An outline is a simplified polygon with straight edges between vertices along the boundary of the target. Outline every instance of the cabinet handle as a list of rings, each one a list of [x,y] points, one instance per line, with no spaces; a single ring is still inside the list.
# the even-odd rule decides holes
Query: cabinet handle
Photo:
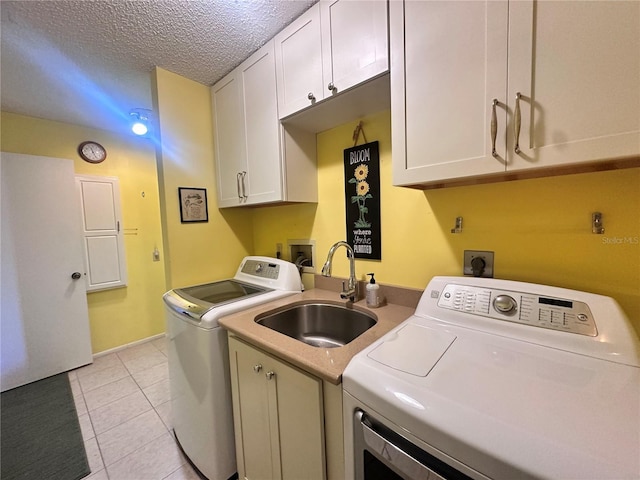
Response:
[[[243,198],[241,194],[240,179],[242,174],[243,173],[239,172],[237,174],[237,191],[239,199],[242,200]]]
[[[312,102],[313,102],[317,99],[316,98],[312,92],[309,92],[308,96],[306,97]]]
[[[519,138],[521,126],[521,114],[520,105],[521,93],[517,91],[516,95],[516,99],[514,113],[514,125],[515,147],[514,149],[516,154],[519,154],[521,151],[519,145]]]
[[[267,371],[265,375],[268,381],[269,380],[273,380],[271,379],[275,376],[275,372],[271,371]]]
[[[247,173],[246,171],[242,171],[241,174],[241,179],[242,193],[242,197],[240,197],[246,199],[248,198],[246,194],[245,185],[245,178]]]
[[[336,89],[333,83],[331,81],[328,85],[328,90],[332,92]]]
[[[263,368],[261,364],[257,364],[253,366],[253,369],[255,373],[259,373],[262,369]]]
[[[493,99],[492,107],[491,126],[492,153],[493,158],[497,158],[499,156],[496,150],[497,128],[498,130],[497,120],[496,107],[498,103],[498,99]]]

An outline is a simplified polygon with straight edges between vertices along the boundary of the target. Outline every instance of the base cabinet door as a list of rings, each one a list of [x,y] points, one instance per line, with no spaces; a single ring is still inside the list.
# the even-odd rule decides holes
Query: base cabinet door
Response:
[[[229,347],[236,447],[239,477],[250,480],[277,479],[287,480],[318,479],[326,478],[325,446],[322,381],[230,335]]]

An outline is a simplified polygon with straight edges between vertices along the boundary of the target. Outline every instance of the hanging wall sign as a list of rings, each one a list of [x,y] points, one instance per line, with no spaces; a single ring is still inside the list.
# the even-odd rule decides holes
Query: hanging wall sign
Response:
[[[347,242],[353,247],[356,258],[381,260],[380,191],[379,154],[378,142],[376,141],[344,150],[345,192],[346,224]]]

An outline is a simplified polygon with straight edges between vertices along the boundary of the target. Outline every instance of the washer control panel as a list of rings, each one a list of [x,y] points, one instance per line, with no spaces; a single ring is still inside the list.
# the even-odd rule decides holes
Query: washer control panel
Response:
[[[569,299],[543,296],[524,292],[519,292],[453,284],[448,284],[440,293],[437,305],[439,307],[482,316],[505,321],[589,336],[598,336],[595,321],[587,304],[582,302]]]
[[[246,260],[242,267],[241,272],[254,276],[268,279],[277,280],[279,275],[280,266],[276,263],[272,263],[264,261],[250,260]]]

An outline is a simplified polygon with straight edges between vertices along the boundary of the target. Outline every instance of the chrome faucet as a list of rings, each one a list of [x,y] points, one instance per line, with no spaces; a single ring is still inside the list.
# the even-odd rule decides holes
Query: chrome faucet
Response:
[[[339,241],[331,247],[328,253],[327,259],[322,269],[322,275],[326,277],[331,277],[333,256],[338,247],[343,246],[347,249],[348,255],[350,262],[350,276],[348,281],[348,285],[345,291],[343,281],[343,290],[340,294],[341,299],[345,299],[349,298],[353,303],[357,299],[358,293],[358,286],[355,274],[355,256],[352,248],[346,241]]]

